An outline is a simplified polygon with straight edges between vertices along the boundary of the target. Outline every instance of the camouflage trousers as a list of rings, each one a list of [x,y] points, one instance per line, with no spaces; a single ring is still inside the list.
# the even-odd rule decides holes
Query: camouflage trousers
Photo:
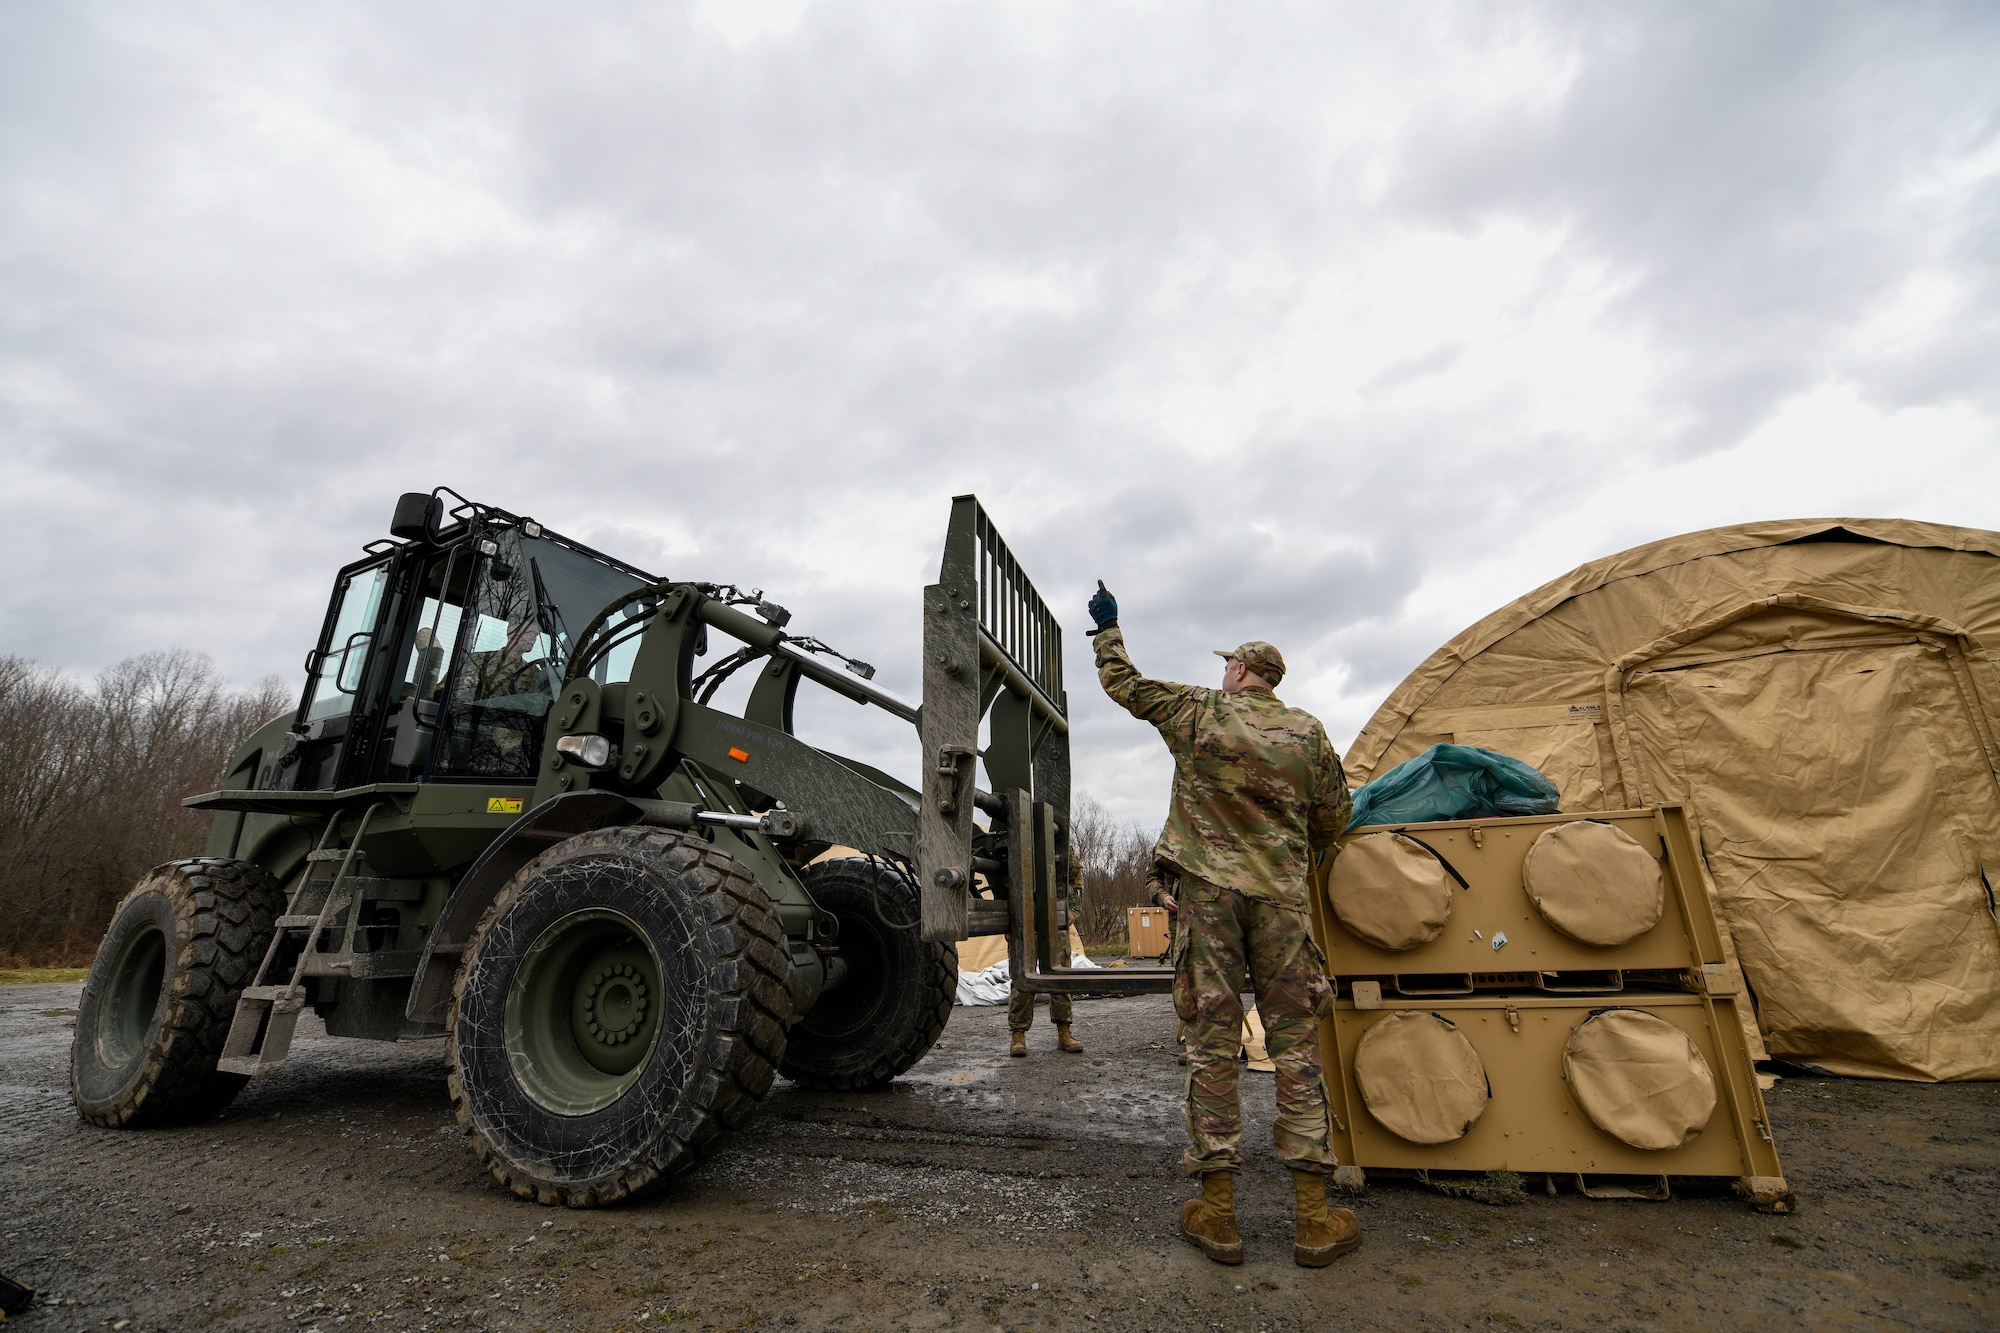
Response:
[[[1027,1032],[1032,1025],[1037,994],[1022,989],[1017,984],[1011,988],[1008,1007],[1010,1032]],[[1073,999],[1069,994],[1052,993],[1047,995],[1050,1020],[1056,1024],[1067,1025],[1073,1021]],[[1052,950],[1051,961],[1054,966],[1064,967],[1070,964],[1066,940],[1057,940]]]
[[[1009,1026],[1011,1032],[1026,1032],[1030,1027],[1034,1017],[1036,994],[1017,987],[1011,990],[1008,1004]],[[1066,1026],[1073,1021],[1073,998],[1066,994],[1051,994],[1047,996],[1050,1021]]]
[[[1276,1114],[1273,1143],[1277,1157],[1291,1169],[1327,1173],[1335,1165],[1328,1142],[1328,1108],[1318,1036],[1319,1020],[1332,1010],[1332,990],[1305,914],[1189,878],[1183,880],[1174,951],[1176,1009],[1187,1031],[1186,1111],[1190,1145],[1183,1162],[1189,1175],[1242,1169],[1238,1060],[1244,1016],[1241,999],[1247,976],[1265,1029],[1265,1045],[1275,1066]]]

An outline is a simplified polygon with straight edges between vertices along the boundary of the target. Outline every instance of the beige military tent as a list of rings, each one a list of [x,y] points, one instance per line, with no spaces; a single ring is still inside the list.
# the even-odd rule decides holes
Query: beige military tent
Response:
[[[1897,520],[1838,519],[1752,523],[1674,537],[1590,563],[1491,614],[1440,648],[1399,686],[1359,735],[1346,762],[1351,781],[1362,782],[1442,741],[1489,747],[1536,764],[1560,786],[1565,810],[1590,811],[1675,801],[1692,810],[1718,906],[1753,991],[1768,1051],[1853,1075],[1922,1080],[2000,1078],[2000,670],[2000,533]]]

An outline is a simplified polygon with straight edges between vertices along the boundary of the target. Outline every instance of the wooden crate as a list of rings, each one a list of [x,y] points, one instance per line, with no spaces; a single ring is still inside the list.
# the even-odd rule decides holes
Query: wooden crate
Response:
[[[1151,958],[1164,957],[1170,946],[1172,935],[1172,923],[1170,915],[1162,908],[1146,906],[1128,907],[1128,934],[1130,955],[1139,958]]]

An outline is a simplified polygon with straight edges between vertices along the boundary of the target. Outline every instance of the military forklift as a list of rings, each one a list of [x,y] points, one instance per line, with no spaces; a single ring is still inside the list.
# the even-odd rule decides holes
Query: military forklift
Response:
[[[955,997],[957,940],[1005,932],[1014,975],[1033,990],[1135,992],[1162,989],[1166,977],[1052,967],[1051,941],[1068,926],[1070,758],[1061,628],[973,496],[953,500],[938,581],[924,589],[921,708],[874,685],[871,665],[788,628],[791,613],[753,588],[657,577],[522,517],[443,489],[400,497],[388,533],[338,574],[297,709],[259,729],[237,749],[221,789],[184,802],[215,814],[206,855],[155,868],[119,906],[84,984],[72,1051],[73,1103],[86,1122],[115,1128],[214,1116],[254,1077],[282,1069],[306,1007],[336,1036],[447,1041],[451,1101],[477,1158],[514,1193],[549,1205],[600,1206],[650,1190],[688,1170],[749,1115],[779,1074],[809,1088],[860,1090],[890,1081],[920,1060],[941,1034]],[[805,682],[909,722],[918,732],[922,789],[794,735],[795,698]],[[710,705],[737,672],[755,675],[740,715]]]

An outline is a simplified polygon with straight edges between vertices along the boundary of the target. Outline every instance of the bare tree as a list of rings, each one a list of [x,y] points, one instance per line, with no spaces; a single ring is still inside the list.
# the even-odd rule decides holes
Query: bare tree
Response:
[[[1117,822],[1097,800],[1081,794],[1071,807],[1070,852],[1081,870],[1082,886],[1075,914],[1079,933],[1087,945],[1121,944],[1127,940],[1127,908],[1145,903],[1145,879],[1157,835],[1136,824]]]
[[[292,702],[274,677],[242,692],[220,681],[207,657],[183,649],[128,658],[87,683],[19,657],[0,657],[0,964],[87,962],[117,902],[145,870],[167,859],[200,853],[211,817],[180,808],[181,798],[216,786],[241,739]]]

